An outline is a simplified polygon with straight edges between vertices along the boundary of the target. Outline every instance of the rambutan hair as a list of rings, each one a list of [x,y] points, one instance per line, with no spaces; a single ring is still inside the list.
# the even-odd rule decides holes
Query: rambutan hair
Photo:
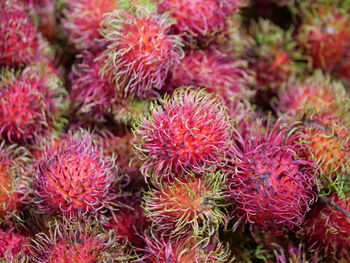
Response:
[[[286,128],[288,127],[280,127],[280,121],[276,122],[272,129],[270,129],[268,120],[265,132],[261,122],[258,121],[248,134],[240,134],[237,130],[235,133],[235,143],[232,149],[234,164],[227,179],[229,197],[236,206],[233,212],[233,217],[237,217],[236,226],[243,220],[249,222],[253,230],[258,229],[270,231],[275,235],[280,235],[289,230],[294,230],[302,224],[305,215],[309,210],[316,198],[316,194],[313,189],[316,183],[315,176],[315,169],[314,164],[299,156],[304,149],[302,144],[297,142],[299,136]]]
[[[141,171],[146,176],[158,181],[173,175],[178,175],[186,171],[191,171],[198,173],[212,172],[225,162],[225,158],[229,149],[231,134],[230,122],[226,107],[222,103],[219,97],[199,89],[195,89],[192,87],[183,87],[176,90],[170,99],[167,95],[162,101],[160,105],[155,103],[151,107],[151,114],[141,119],[136,126],[134,131],[136,142],[135,140],[134,148],[141,162]]]
[[[94,139],[93,135],[85,131],[79,131],[74,133],[70,133],[60,138],[59,141],[53,140],[42,148],[43,153],[39,159],[36,172],[33,179],[33,191],[34,197],[33,201],[38,205],[37,213],[55,212],[64,215],[69,218],[78,218],[81,216],[94,214],[105,208],[109,209],[113,209],[109,202],[117,197],[118,193],[111,191],[113,187],[119,184],[123,179],[117,172],[118,170],[114,163],[114,159],[103,157],[102,150]]]
[[[30,253],[29,246],[30,241],[29,240],[29,235],[21,234],[18,230],[13,227],[8,227],[10,228],[2,229],[0,227],[0,261],[9,263],[26,262],[28,257]]]
[[[168,70],[178,64],[183,55],[182,46],[180,37],[169,34],[169,29],[171,24],[166,15],[161,16],[151,13],[145,9],[138,8],[134,16],[124,10],[117,10],[107,14],[101,24],[101,33],[109,45],[99,58],[103,61],[104,65],[101,71],[102,77],[106,77],[116,85],[116,89],[120,97],[146,96],[153,92],[154,94],[154,89],[161,89],[167,76]]]
[[[143,206],[147,216],[151,221],[154,230],[174,236],[178,235],[209,236],[215,232],[221,224],[225,224],[228,218],[222,210],[224,195],[223,175],[219,172],[211,174],[205,174],[201,176],[189,175],[179,178],[175,178],[170,182],[158,184],[156,188],[145,193]]]

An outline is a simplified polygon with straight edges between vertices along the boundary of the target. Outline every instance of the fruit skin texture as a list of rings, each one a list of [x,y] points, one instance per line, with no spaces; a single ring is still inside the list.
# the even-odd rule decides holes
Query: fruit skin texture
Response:
[[[103,18],[104,14],[112,11],[118,8],[118,0],[77,0],[73,1],[66,1],[67,5],[67,9],[65,13],[65,18],[63,21],[64,26],[68,34],[70,41],[75,44],[76,48],[80,50],[84,49],[97,50],[101,49],[105,44],[101,41],[102,37],[99,31],[99,25]]]
[[[350,258],[350,219],[343,213],[330,204],[320,203],[314,207],[307,221],[304,223],[303,230],[305,234],[305,238],[309,244],[327,258],[335,262],[349,262]],[[339,198],[336,194],[332,194],[328,196],[329,200],[343,209],[349,214],[350,210],[350,197],[348,196],[343,199]]]
[[[85,215],[93,214],[104,207],[108,207],[108,201],[115,198],[115,194],[110,191],[114,184],[118,182],[117,173],[117,168],[114,164],[113,160],[103,156],[92,135],[87,132],[79,131],[73,134],[69,134],[63,137],[58,141],[53,141],[45,146],[42,151],[43,153],[37,165],[37,170],[33,179],[34,196],[34,201],[38,207],[37,213],[55,212],[64,215],[69,218],[76,218]]]
[[[38,35],[37,30],[33,22],[30,18],[24,11],[21,6],[14,1],[10,0],[4,0],[0,5],[1,10],[0,13],[0,64],[7,66],[23,66],[34,60],[39,45],[38,42]]]
[[[101,33],[109,45],[100,58],[105,64],[101,71],[103,77],[106,77],[116,85],[116,89],[120,97],[146,96],[152,93],[152,89],[161,89],[167,76],[169,69],[178,64],[183,55],[181,47],[181,39],[177,36],[169,34],[170,23],[168,19],[165,15],[159,16],[150,12],[140,8],[134,16],[123,10],[115,10],[114,12],[107,14],[101,24]]]
[[[206,174],[202,177],[193,175],[181,178],[175,178],[170,182],[158,185],[156,188],[148,192],[144,195],[144,208],[147,216],[153,224],[153,229],[163,233],[169,232],[172,236],[181,235],[185,234],[194,236],[205,235],[209,235],[217,230],[220,224],[223,224],[227,219],[224,213],[220,209],[220,202],[224,199],[223,192],[224,185],[222,179],[223,175],[219,173],[213,174]]]
[[[350,17],[346,8],[344,9],[338,7],[336,3],[324,4],[312,4],[310,0],[309,6],[304,7],[303,10],[308,10],[306,14],[304,14],[302,23],[297,30],[298,32],[296,38],[300,46],[304,49],[307,54],[311,56],[314,67],[318,67],[327,70],[332,70],[343,57],[349,45],[350,37]]]
[[[176,90],[171,98],[165,97],[161,104],[153,104],[151,107],[151,114],[140,120],[134,131],[135,137],[134,149],[141,161],[141,172],[146,176],[150,176],[156,181],[160,181],[173,175],[177,176],[183,172],[189,170],[200,173],[209,172],[213,171],[224,162],[229,149],[231,130],[227,110],[222,104],[221,100],[213,94],[208,94],[203,90],[185,87]]]
[[[258,122],[249,134],[242,134],[235,132],[236,142],[232,149],[234,161],[234,167],[227,179],[229,197],[237,207],[234,211],[232,215],[239,217],[236,223],[237,227],[242,220],[248,221],[253,229],[263,230],[277,235],[281,235],[289,230],[293,230],[301,225],[304,219],[306,213],[315,200],[316,196],[312,188],[315,183],[313,164],[297,156],[303,149],[303,145],[296,142],[298,135],[289,134],[286,128],[279,128],[279,120],[270,131],[268,122],[264,133],[262,124]]]
[[[27,247],[29,244],[29,238],[26,236],[16,232],[14,228],[10,228],[6,229],[0,229],[0,260],[4,259],[6,263],[7,262],[26,262],[25,259],[29,254],[29,248]],[[25,261],[20,261],[23,260]]]

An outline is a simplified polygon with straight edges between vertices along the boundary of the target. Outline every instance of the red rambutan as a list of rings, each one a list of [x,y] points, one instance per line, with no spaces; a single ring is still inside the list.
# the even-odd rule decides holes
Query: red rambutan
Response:
[[[26,258],[29,254],[29,240],[28,236],[20,234],[14,228],[4,229],[0,229],[0,261],[3,262],[15,263],[16,262],[27,262]]]
[[[100,57],[104,64],[101,72],[103,76],[114,82],[119,96],[122,97],[144,96],[153,89],[161,89],[167,76],[168,70],[177,64],[182,56],[181,42],[178,36],[168,34],[170,25],[168,18],[165,16],[159,16],[150,12],[140,8],[134,16],[123,10],[118,10],[107,14],[101,24],[101,32],[105,40],[109,43],[108,47]]]
[[[269,130],[269,120],[267,124],[267,129],[264,133],[262,124],[258,121],[256,129],[251,129],[251,134],[241,134],[237,131],[235,137],[236,142],[233,148],[234,164],[235,168],[227,178],[228,188],[228,194],[236,206],[234,212],[239,218],[236,225],[243,220],[247,220],[253,228],[267,231],[271,231],[276,236],[300,226],[304,219],[305,214],[310,208],[316,197],[316,195],[312,189],[315,183],[314,172],[314,167],[311,163],[297,156],[303,149],[302,144],[296,142],[298,135],[290,134],[286,128],[279,128],[279,120],[274,126],[272,130]]]
[[[136,141],[134,148],[141,162],[141,170],[145,176],[150,176],[157,181],[159,181],[172,175],[177,175],[187,170],[200,173],[213,171],[224,162],[229,149],[231,133],[229,118],[226,109],[219,98],[202,90],[197,89],[191,88],[180,88],[176,90],[171,98],[166,97],[161,103],[161,105],[153,104],[150,115],[140,120],[134,132]]]

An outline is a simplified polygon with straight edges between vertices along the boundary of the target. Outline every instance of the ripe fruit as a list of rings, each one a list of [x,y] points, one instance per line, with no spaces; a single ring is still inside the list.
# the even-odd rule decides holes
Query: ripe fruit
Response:
[[[232,150],[235,160],[231,173],[227,179],[229,189],[228,193],[231,199],[236,206],[234,213],[238,218],[237,224],[243,220],[252,224],[253,229],[261,229],[272,233],[275,235],[280,235],[301,225],[307,212],[315,199],[315,194],[312,188],[315,184],[314,175],[314,168],[311,163],[299,157],[299,155],[303,149],[303,145],[296,142],[298,137],[287,132],[287,128],[279,128],[279,120],[270,131],[268,121],[266,131],[260,122],[254,125],[249,134],[242,134],[236,132],[235,144]]]
[[[202,90],[191,88],[178,88],[171,98],[166,97],[161,103],[161,105],[153,104],[150,115],[140,120],[134,132],[136,141],[134,147],[137,154],[142,163],[141,170],[145,176],[150,176],[157,181],[159,181],[172,175],[176,176],[186,171],[191,171],[201,173],[213,171],[224,162],[229,149],[230,139],[230,124],[226,109],[219,98]]]
[[[117,169],[112,160],[103,156],[92,135],[87,132],[80,131],[73,134],[68,134],[60,139],[59,144],[54,140],[50,143],[44,146],[42,157],[39,160],[36,173],[33,179],[34,201],[37,204],[39,213],[54,212],[65,215],[70,218],[76,218],[82,215],[89,215],[108,206],[108,201],[116,197],[110,192],[114,184],[118,182],[117,175]]]
[[[27,262],[26,258],[29,254],[29,237],[21,234],[13,228],[9,228],[5,229],[0,229],[0,262]]]
[[[106,41],[109,43],[108,47],[99,58],[105,62],[101,72],[103,77],[106,77],[116,85],[118,96],[123,97],[145,96],[151,94],[153,89],[161,89],[163,85],[169,69],[177,65],[182,55],[181,43],[179,36],[169,35],[169,30],[170,24],[166,15],[160,16],[140,8],[134,16],[123,10],[115,10],[114,12],[107,14],[101,24],[101,33]]]

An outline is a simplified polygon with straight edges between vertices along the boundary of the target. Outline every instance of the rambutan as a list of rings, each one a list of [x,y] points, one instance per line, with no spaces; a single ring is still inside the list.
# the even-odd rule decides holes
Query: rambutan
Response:
[[[203,88],[210,92],[219,94],[228,106],[232,104],[236,97],[247,97],[249,94],[248,85],[250,82],[251,76],[246,68],[246,64],[244,60],[240,60],[225,52],[221,52],[215,47],[211,47],[205,50],[199,50],[191,51],[185,55],[176,69],[172,71],[171,86],[175,87],[192,85],[198,87]]]
[[[211,262],[222,263],[228,263],[233,261],[234,257],[230,256],[228,249],[222,244],[216,241],[212,241],[207,238],[203,239],[190,237],[184,237],[172,238],[166,237],[154,232],[151,229],[144,237],[146,244],[144,257],[142,258],[144,263],[156,263],[160,262],[175,263],[179,262],[184,263],[207,263]]]
[[[305,215],[309,210],[315,199],[316,195],[312,189],[315,185],[314,170],[312,163],[297,156],[303,151],[303,145],[296,142],[298,135],[289,133],[287,129],[279,127],[280,123],[278,120],[270,131],[268,120],[266,132],[259,121],[249,134],[241,134],[237,131],[235,137],[235,143],[233,147],[234,165],[230,174],[227,178],[228,188],[228,194],[236,207],[232,215],[239,217],[236,226],[244,219],[250,223],[253,230],[257,229],[271,232],[275,235],[280,235],[289,230],[293,230],[301,225]]]
[[[321,202],[313,208],[307,220],[304,224],[303,231],[306,235],[305,238],[312,248],[316,248],[320,253],[325,256],[326,262],[350,262],[350,217],[350,199],[348,196],[343,199],[339,198],[335,193],[326,198],[322,198],[323,202]]]
[[[157,2],[159,12],[162,13],[169,12],[170,16],[176,20],[176,24],[173,24],[174,32],[184,37],[188,43],[199,42],[198,44],[205,44],[213,41],[223,35],[228,26],[227,22],[231,17],[234,11],[243,6],[244,1],[238,0],[226,0],[222,1],[204,0],[162,0]]]
[[[220,224],[224,224],[227,218],[225,214],[220,210],[224,196],[222,175],[221,173],[203,175],[203,178],[193,175],[181,178],[175,178],[170,182],[159,184],[156,188],[149,191],[144,195],[144,208],[147,216],[152,223],[153,229],[163,233],[169,232],[173,236],[193,233],[195,236],[212,234],[217,230]]]
[[[149,114],[149,102],[145,100],[135,99],[131,99],[133,100],[122,100],[118,103],[113,105],[112,108],[112,116],[116,123],[131,127],[133,127],[137,120],[144,116],[144,115]]]
[[[90,133],[81,131],[73,134],[68,134],[60,139],[58,143],[54,140],[43,147],[42,156],[39,160],[36,172],[33,179],[33,184],[34,202],[38,205],[38,213],[54,212],[65,215],[69,218],[76,218],[83,215],[95,213],[105,207],[110,208],[108,201],[113,200],[116,194],[111,192],[112,187],[122,179],[117,177],[117,168],[114,163],[113,159],[107,158],[103,156],[100,148]]]
[[[123,10],[117,10],[107,14],[101,24],[101,33],[106,41],[109,43],[108,47],[99,58],[103,61],[104,65],[101,71],[102,77],[106,77],[116,85],[116,89],[120,97],[145,96],[154,89],[161,89],[167,76],[169,69],[177,65],[183,54],[182,53],[180,37],[169,34],[170,23],[168,19],[165,15],[159,16],[143,9],[139,8],[134,16]]]
[[[20,5],[16,1],[10,0],[4,0],[0,5],[1,10],[0,13],[0,65],[9,66],[24,66],[30,62],[33,61],[37,53],[38,45],[38,32],[33,22]]]
[[[27,262],[27,257],[29,254],[29,237],[20,233],[13,228],[6,229],[0,229],[0,261],[3,262],[15,263],[18,262]]]
[[[226,109],[219,98],[202,90],[190,88],[180,88],[176,90],[171,98],[167,97],[159,104],[152,104],[151,114],[140,120],[134,131],[136,140],[134,148],[141,162],[141,170],[145,176],[150,176],[157,181],[159,181],[172,175],[177,175],[187,170],[200,173],[213,171],[224,162],[229,149],[231,133],[229,118]]]
[[[75,46],[79,50],[84,49],[99,50],[106,44],[101,41],[102,37],[99,31],[99,26],[104,17],[105,14],[113,11],[118,9],[119,1],[117,0],[75,0],[73,1],[66,1],[67,9],[64,13],[65,17],[63,21],[63,24],[68,34],[69,39]]]
[[[318,67],[328,71],[333,69],[338,62],[342,59],[349,46],[350,40],[350,17],[348,13],[348,8],[342,8],[341,6],[343,2],[339,1],[326,1],[322,2],[312,1],[305,1],[301,8],[302,18],[301,24],[297,30],[297,34],[296,38],[298,43],[304,50],[307,55],[311,56],[314,67]]]

